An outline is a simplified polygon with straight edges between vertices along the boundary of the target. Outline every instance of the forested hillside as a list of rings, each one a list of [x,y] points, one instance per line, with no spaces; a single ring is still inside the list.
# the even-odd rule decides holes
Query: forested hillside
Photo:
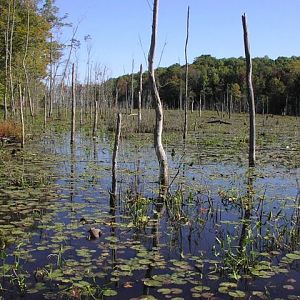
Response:
[[[209,55],[203,55],[194,59],[193,63],[189,65],[189,74],[188,78],[190,109],[199,107],[201,97],[202,108],[222,110],[231,106],[232,110],[237,112],[242,111],[247,111],[247,102],[245,98],[246,92],[246,85],[245,78],[246,74],[244,58],[226,58],[218,59]],[[274,60],[266,56],[265,57],[253,59],[253,81],[256,100],[256,108],[259,113],[266,112],[274,114],[289,114],[294,115],[299,113],[300,77],[300,57],[279,57]],[[170,108],[179,108],[183,106],[184,82],[184,66],[175,64],[165,68],[159,67],[156,72],[160,94],[164,102],[165,107]],[[113,80],[118,94],[119,102],[126,103],[126,99],[130,98],[131,88],[131,75],[125,75]],[[145,105],[149,104],[147,75],[144,73],[144,91],[143,98]],[[134,94],[138,94],[138,81],[139,74],[134,74]]]

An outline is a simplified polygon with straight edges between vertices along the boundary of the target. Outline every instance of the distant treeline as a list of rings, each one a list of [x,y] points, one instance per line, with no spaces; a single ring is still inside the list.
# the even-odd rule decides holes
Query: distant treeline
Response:
[[[189,109],[195,109],[199,108],[200,104],[203,109],[229,110],[237,112],[243,111],[247,111],[246,90],[246,85],[245,78],[246,74],[244,58],[226,58],[218,59],[208,55],[204,55],[195,58],[193,63],[189,65],[188,84],[188,93]],[[265,57],[253,59],[253,81],[256,103],[256,109],[258,113],[299,115],[300,109],[300,57],[279,57],[274,60],[266,56]],[[185,85],[184,81],[185,75],[185,68],[177,63],[168,67],[159,67],[156,71],[156,76],[160,94],[164,104],[165,108],[183,108],[185,89]],[[139,73],[133,75],[129,74],[113,79],[109,79],[114,89],[114,95],[119,104],[124,107],[130,107],[132,88],[132,77],[133,79],[134,107],[137,107],[137,103],[139,88]],[[152,106],[149,91],[147,72],[143,72],[143,107]]]

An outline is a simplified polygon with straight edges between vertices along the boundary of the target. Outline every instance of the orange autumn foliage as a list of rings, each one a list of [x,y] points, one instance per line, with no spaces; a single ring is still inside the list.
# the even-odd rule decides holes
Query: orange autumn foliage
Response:
[[[0,137],[11,138],[20,139],[22,135],[22,129],[20,125],[15,122],[11,121],[4,121],[0,122]]]

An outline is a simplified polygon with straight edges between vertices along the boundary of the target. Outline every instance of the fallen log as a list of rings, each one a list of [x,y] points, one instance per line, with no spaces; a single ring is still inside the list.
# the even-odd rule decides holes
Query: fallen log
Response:
[[[221,120],[213,120],[211,121],[206,122],[208,123],[212,123],[210,124],[216,123],[221,124],[232,125],[232,123]]]

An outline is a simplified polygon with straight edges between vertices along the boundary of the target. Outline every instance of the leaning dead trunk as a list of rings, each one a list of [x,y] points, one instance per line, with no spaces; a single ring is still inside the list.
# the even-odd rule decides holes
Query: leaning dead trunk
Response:
[[[162,143],[163,119],[163,109],[162,104],[157,87],[155,78],[154,67],[154,58],[156,45],[157,27],[158,20],[157,18],[158,12],[159,0],[154,0],[153,9],[153,14],[152,31],[150,48],[148,58],[148,62],[149,80],[151,87],[152,98],[153,98],[155,103],[156,119],[154,135],[154,145],[157,157],[160,167],[160,177],[161,193],[163,197],[166,193],[166,191],[169,184],[169,178],[167,157],[164,149]]]
[[[75,89],[75,66],[73,62],[72,69],[72,104],[71,121],[71,138],[70,143],[73,144],[75,143],[75,135],[76,117],[76,106]]]
[[[250,49],[248,37],[247,20],[245,13],[242,17],[243,28],[244,34],[244,41],[246,61],[247,81],[247,96],[249,108],[250,129],[249,130],[249,166],[254,168],[255,164],[255,144],[256,140],[255,135],[256,137],[255,128],[255,102],[253,89],[252,82],[252,63],[250,53]]]
[[[187,18],[186,38],[185,47],[185,96],[184,115],[184,128],[183,139],[185,140],[187,136],[187,132],[188,122],[187,118],[188,108],[188,63],[187,50],[189,34],[189,7],[188,5]]]

